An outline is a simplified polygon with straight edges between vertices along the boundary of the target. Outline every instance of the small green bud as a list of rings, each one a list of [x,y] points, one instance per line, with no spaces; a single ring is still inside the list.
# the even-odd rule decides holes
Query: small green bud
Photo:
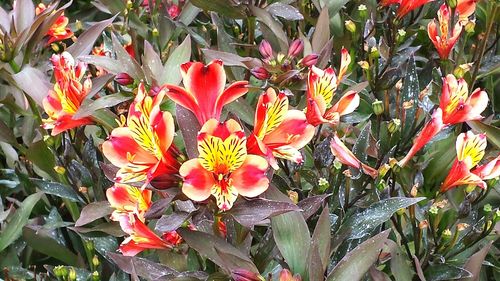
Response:
[[[378,58],[380,57],[380,53],[377,47],[375,47],[375,46],[370,49],[370,54],[369,54],[372,59]]]
[[[448,4],[449,8],[453,9],[457,7],[457,0],[446,0],[447,4]]]
[[[54,267],[53,271],[56,277],[61,278],[63,278],[67,276],[68,275],[68,271],[66,267],[64,266],[57,266],[55,267]]]
[[[394,134],[396,132],[400,129],[401,123],[400,119],[393,119],[389,122],[388,126],[388,130],[390,134]]]
[[[492,211],[492,206],[489,204],[487,204],[483,206],[483,211],[486,213],[491,213]]]
[[[77,277],[77,275],[76,271],[72,266],[69,271],[68,278],[71,281],[75,281]]]
[[[92,281],[99,281],[100,279],[100,277],[99,272],[95,271],[92,273]]]
[[[61,175],[64,175],[66,173],[66,169],[64,167],[60,166],[54,166],[54,168],[53,168],[55,172]]]
[[[281,64],[282,62],[283,64],[283,62],[286,57],[284,54],[280,53],[279,54],[278,52],[277,59],[276,58],[277,62]]]
[[[495,223],[499,221],[500,221],[500,209],[497,209],[494,214],[493,219],[493,220]]]
[[[368,15],[367,6],[362,4],[358,6],[358,10],[360,18],[362,19],[366,19]]]
[[[471,34],[475,32],[475,21],[471,21],[469,20],[465,25],[465,26],[464,30],[465,28],[466,33]]]
[[[440,210],[436,207],[438,206],[434,206],[434,205],[430,207],[428,213],[429,211],[429,214],[433,215],[437,215],[439,211]]]
[[[396,213],[400,216],[404,215],[406,211],[406,209],[405,208],[401,208],[397,210]]]
[[[380,115],[384,112],[384,105],[382,101],[376,100],[372,103],[372,108],[375,114],[375,115],[379,116]]]
[[[94,267],[98,267],[100,265],[100,261],[97,255],[94,255],[93,260],[92,258],[92,263]]]
[[[405,40],[406,36],[406,31],[404,29],[400,29],[397,31],[396,40],[399,43],[401,43]]]
[[[379,169],[379,175],[382,179],[385,176],[390,169],[391,168],[390,165],[386,164],[382,165]]]
[[[447,241],[452,237],[452,233],[450,229],[447,229],[443,231],[442,236],[443,240]]]
[[[353,34],[357,33],[356,32],[356,25],[353,21],[349,20],[346,20],[345,22],[345,26],[347,30]]]
[[[88,250],[89,252],[93,252],[94,250],[94,244],[92,240],[86,240],[84,243],[84,245],[87,251]]]
[[[340,170],[342,166],[342,163],[336,158],[333,163],[333,166],[336,170]]]
[[[159,32],[157,28],[153,28],[152,32],[152,36],[154,37],[158,37],[159,36]]]
[[[376,188],[380,191],[381,191],[385,190],[387,186],[386,187],[386,182],[384,180],[380,180],[376,185]]]

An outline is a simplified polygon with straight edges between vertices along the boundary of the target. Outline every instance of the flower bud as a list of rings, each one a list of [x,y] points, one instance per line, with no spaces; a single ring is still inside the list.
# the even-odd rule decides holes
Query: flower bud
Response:
[[[370,53],[369,55],[372,59],[377,58],[381,57],[380,56],[380,53],[377,47],[373,46],[375,47],[373,47],[370,49]]]
[[[76,31],[84,30],[83,29],[83,24],[80,20],[76,20],[75,23],[75,27]]]
[[[462,231],[463,231],[469,227],[470,226],[466,223],[460,223],[458,224],[457,225],[457,231],[461,232]]]
[[[318,179],[318,185],[320,189],[321,190],[323,191],[329,188],[329,184],[328,180],[322,177]]]
[[[64,175],[66,173],[66,169],[64,167],[60,166],[56,166],[53,168],[56,173],[60,175]]]
[[[159,32],[157,28],[153,28],[152,32],[152,36],[154,37],[158,37],[159,36]]]
[[[301,60],[300,60],[298,64],[304,67],[309,67],[315,65],[318,61],[319,56],[316,54],[310,54],[306,56]]]
[[[264,40],[262,40],[259,46],[259,51],[264,59],[267,59],[273,57],[273,51],[272,47],[268,41]]]
[[[77,275],[76,271],[72,266],[69,271],[68,278],[68,280],[72,281],[76,281],[77,277]]]
[[[455,77],[459,79],[464,77],[465,74],[470,71],[472,64],[470,63],[466,64],[462,64],[456,67],[453,73]]]
[[[115,81],[119,84],[123,86],[125,86],[130,85],[134,83],[134,79],[129,75],[126,73],[118,73],[115,77]]]
[[[251,70],[251,74],[257,78],[257,79],[261,80],[265,80],[269,78],[270,77],[270,73],[263,67],[256,67]]]
[[[0,38],[0,61],[7,62],[11,61],[13,58],[14,50],[12,42],[9,37],[3,37],[5,38]]]
[[[498,210],[496,210],[493,217],[493,220],[496,224],[499,220],[500,222],[500,209]]]
[[[100,265],[100,261],[97,255],[94,255],[93,259],[92,260],[92,264],[95,268],[99,266]]]
[[[400,129],[401,123],[400,119],[393,119],[389,122],[388,126],[388,130],[390,134],[394,134],[396,132]]]
[[[245,269],[236,269],[231,272],[231,277],[236,281],[264,281],[265,279],[260,275],[256,273],[249,271]]]
[[[492,211],[492,206],[489,204],[487,204],[483,206],[483,211],[488,214],[489,213],[493,212]]]
[[[405,208],[401,208],[397,210],[396,213],[400,216],[404,215],[406,211],[406,209]]]
[[[100,280],[100,276],[98,271],[94,271],[92,274],[92,281],[98,281]]]
[[[382,191],[386,189],[386,182],[384,180],[380,180],[376,185],[377,190]]]
[[[358,10],[360,18],[362,19],[366,19],[368,15],[367,6],[362,4],[358,6]]]
[[[295,191],[289,190],[291,191],[287,191],[288,196],[293,203],[296,204],[297,204],[299,200],[299,196],[297,192]]]
[[[291,44],[288,50],[288,56],[291,57],[295,57],[297,56],[303,51],[304,45],[303,41],[300,39],[295,39]]]
[[[287,269],[283,269],[280,273],[279,277],[279,281],[300,281],[301,279],[300,275],[296,274],[297,275],[292,276],[292,273]]]
[[[406,31],[403,29],[399,29],[397,32],[396,39],[397,43],[401,43],[405,40],[406,36]]]
[[[376,100],[372,103],[372,108],[375,114],[375,115],[379,116],[380,115],[384,112],[384,106],[382,101]]]
[[[450,229],[445,229],[447,230],[444,230],[441,236],[444,241],[446,241],[450,240],[451,236],[452,238],[452,233]]]
[[[55,266],[53,270],[55,276],[59,278],[64,278],[68,275],[68,271],[66,267],[64,266]]]
[[[359,61],[358,64],[362,69],[367,70],[369,69],[369,63],[366,61]]]
[[[449,7],[449,8],[453,9],[457,7],[457,0],[446,0],[446,2]]]
[[[383,178],[387,173],[390,169],[391,167],[387,164],[383,164],[385,165],[381,165],[379,169],[379,177]]]
[[[346,20],[345,22],[345,26],[347,30],[353,34],[357,33],[356,32],[356,25],[353,21],[349,20]]]
[[[476,25],[475,21],[473,21],[469,20],[465,25],[465,26],[464,30],[465,28],[466,33],[471,34],[475,32],[475,25]]]

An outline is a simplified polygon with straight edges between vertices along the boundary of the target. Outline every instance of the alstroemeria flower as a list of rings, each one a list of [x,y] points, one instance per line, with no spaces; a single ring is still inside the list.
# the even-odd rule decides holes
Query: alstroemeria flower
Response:
[[[198,145],[199,157],[184,162],[179,171],[184,180],[182,191],[191,199],[195,201],[203,201],[214,195],[217,205],[222,210],[229,210],[238,196],[255,197],[267,190],[269,183],[266,173],[268,166],[266,159],[260,156],[247,154],[246,145],[246,137],[241,127],[236,121],[231,119],[223,123],[219,123],[216,119],[211,119],[203,125],[198,136]]]
[[[428,33],[429,37],[433,43],[441,59],[448,59],[450,52],[453,48],[461,33],[462,29],[462,25],[458,22],[454,25],[453,30],[449,31],[449,25],[452,24],[450,16],[451,12],[449,7],[445,4],[442,4],[438,12],[438,23],[437,23],[435,19],[428,24]],[[438,25],[439,23],[439,33],[438,30]]]
[[[401,18],[403,17],[410,12],[428,3],[434,1],[432,0],[381,0],[379,4],[382,6],[389,6],[395,4],[399,4],[399,7],[396,13],[397,13],[397,18]]]
[[[175,102],[191,111],[197,118],[201,126],[210,119],[215,118],[219,121],[223,106],[230,103],[248,92],[248,81],[238,81],[232,84],[224,90],[226,82],[226,75],[221,60],[215,60],[206,65],[200,62],[189,62],[181,65],[181,72],[183,79],[184,88],[174,85],[164,85],[168,89],[167,96]]]
[[[340,162],[345,165],[358,169],[361,169],[365,174],[369,175],[373,178],[376,178],[378,174],[378,171],[371,167],[361,162],[345,145],[338,137],[336,132],[330,144],[330,146],[332,153],[336,158]]]
[[[66,130],[92,123],[90,118],[73,119],[73,115],[77,112],[82,102],[88,94],[92,86],[90,78],[86,78],[82,83],[81,81],[85,73],[86,67],[82,62],[76,64],[71,54],[64,52],[60,55],[53,55],[51,61],[54,67],[55,82],[54,87],[43,100],[43,107],[49,118],[43,120],[43,128],[52,130],[51,134],[54,136]]]
[[[143,251],[149,249],[170,249],[174,246],[170,242],[160,237],[147,226],[137,215],[138,214],[129,213],[119,217],[120,225],[123,231],[129,235],[122,243],[119,248],[123,255],[128,256],[134,256]]]
[[[353,112],[359,105],[360,99],[358,94],[352,91],[345,94],[335,105],[331,106],[332,99],[340,83],[346,72],[351,60],[349,53],[346,49],[342,49],[341,64],[338,77],[336,75],[334,70],[330,67],[324,70],[312,66],[309,72],[307,87],[307,109],[306,114],[307,120],[312,126],[317,126],[323,123],[329,123],[334,125],[338,124],[340,117]]]
[[[469,96],[469,91],[467,83],[464,79],[456,79],[453,75],[449,74],[443,80],[442,93],[440,99],[440,103],[439,108],[435,110],[430,121],[424,127],[415,140],[413,145],[409,152],[399,163],[403,167],[409,160],[436,135],[447,126],[469,121],[482,119],[481,113],[486,109],[489,100],[487,93],[478,88]]]
[[[108,140],[103,143],[102,147],[103,153],[112,164],[120,168],[116,175],[115,181],[121,183],[145,181],[145,184],[160,176],[167,181],[171,181],[173,185],[178,180],[178,169],[180,165],[177,159],[178,151],[172,142],[174,137],[175,129],[173,118],[169,112],[162,112],[160,109],[160,104],[166,92],[161,90],[155,97],[148,96],[142,83],[138,87],[138,92],[134,101],[130,106],[127,119],[123,121],[122,126],[113,130]]]
[[[115,221],[119,221],[119,217],[125,214],[132,213],[136,213],[142,220],[145,213],[151,206],[152,191],[147,189],[142,190],[137,187],[125,184],[117,184],[106,190],[106,196],[111,206],[114,210],[110,218]]]
[[[288,269],[282,269],[279,275],[279,281],[300,281],[302,280],[300,275],[298,274],[293,275]]]
[[[315,128],[307,122],[305,114],[300,110],[288,110],[288,99],[285,94],[281,92],[277,95],[274,89],[270,88],[258,98],[253,134],[248,138],[247,147],[249,153],[266,156],[271,165],[276,169],[278,168],[275,157],[287,159],[299,163],[303,162],[302,155],[299,150],[307,144],[314,136]]]
[[[463,133],[458,136],[456,143],[457,158],[453,164],[451,170],[441,186],[440,192],[443,193],[454,187],[462,185],[470,185],[479,186],[484,189],[486,187],[486,183],[477,175],[469,171],[478,164],[484,156],[487,143],[485,134],[480,134],[476,135],[469,131],[467,133]]]
[[[467,121],[476,120],[481,120],[482,118],[481,114],[486,108],[489,100],[486,92],[478,88],[474,90],[472,94],[469,97],[469,91],[467,82],[462,78],[457,80],[453,75],[449,74],[443,80],[442,94],[440,100],[440,107],[443,112],[443,123],[447,125],[455,124]]]
[[[457,3],[456,9],[456,13],[459,15],[459,19],[462,21],[466,21],[473,14],[474,14],[476,8],[476,4],[477,0],[458,0]]]
[[[482,165],[478,165],[472,172],[474,174],[478,176],[483,180],[488,180],[496,178],[500,176],[500,155],[494,159],[487,163]]]
[[[68,26],[69,20],[63,13],[56,19],[55,23],[51,26],[46,35],[49,36],[49,40],[47,44],[51,44],[51,43],[64,40],[70,38],[74,35],[70,28]],[[36,8],[36,15],[38,15],[42,13],[47,7],[42,3],[40,3]]]

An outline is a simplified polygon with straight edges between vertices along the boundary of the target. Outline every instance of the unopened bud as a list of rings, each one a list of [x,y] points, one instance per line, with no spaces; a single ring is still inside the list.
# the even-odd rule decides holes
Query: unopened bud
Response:
[[[382,165],[381,165],[379,169],[379,177],[384,177],[390,169],[391,168],[390,165],[386,164]]]
[[[94,251],[94,244],[92,240],[86,240],[84,243],[84,245],[87,251],[92,252]]]
[[[401,123],[400,119],[393,119],[389,122],[388,127],[388,129],[389,133],[393,134],[399,130],[401,125]]]
[[[400,29],[397,31],[396,40],[399,43],[401,43],[405,40],[406,36],[406,31],[404,29]]]
[[[231,272],[231,277],[236,281],[263,281],[265,280],[262,276],[258,274],[245,269],[236,269]]]
[[[115,77],[115,81],[119,84],[123,86],[125,86],[130,85],[134,83],[134,79],[128,74],[126,73],[118,73]]]
[[[98,281],[100,280],[100,276],[98,271],[94,271],[92,274],[92,281]]]
[[[303,41],[300,39],[296,39],[291,43],[289,48],[288,51],[288,56],[291,57],[295,57],[297,56],[303,51],[304,45]]]
[[[153,28],[152,32],[152,36],[154,37],[158,37],[159,36],[159,32],[157,28]]]
[[[401,208],[397,210],[396,213],[400,216],[404,215],[406,211],[406,209],[405,208]]]
[[[375,114],[375,115],[379,116],[380,115],[384,112],[384,106],[382,101],[376,100],[372,103],[372,108]]]
[[[380,57],[380,53],[377,47],[376,48],[375,46],[371,48],[370,51],[370,57],[373,58],[378,58]]]
[[[488,214],[489,213],[491,213],[493,209],[491,205],[489,204],[487,204],[483,206],[483,211]]]
[[[399,80],[395,85],[395,87],[397,91],[401,91],[401,90],[403,86],[403,84],[402,80]]]
[[[76,271],[72,266],[69,271],[68,278],[68,280],[73,281],[75,281],[77,279],[77,275]]]
[[[362,69],[367,70],[369,69],[369,63],[366,61],[359,61],[358,64]]]
[[[418,226],[420,230],[421,229],[425,229],[428,228],[429,224],[430,223],[426,220],[424,220],[420,222]]]
[[[322,177],[318,179],[318,185],[321,191],[324,191],[329,188],[329,184],[328,180]]]
[[[316,54],[310,54],[306,56],[298,63],[298,64],[304,67],[309,67],[315,65],[318,61],[319,56]]]
[[[56,173],[62,175],[64,175],[66,173],[66,169],[64,167],[60,166],[54,166],[54,168],[53,168]]]
[[[493,217],[493,220],[496,224],[496,222],[500,221],[500,210],[496,210]]]
[[[54,52],[58,53],[60,50],[60,48],[58,44],[57,43],[53,43],[51,44],[51,48]]]
[[[259,46],[259,51],[264,59],[270,58],[273,57],[273,51],[272,47],[268,41],[264,40],[262,40]]]
[[[470,226],[466,223],[461,223],[457,224],[457,231],[461,232],[462,231],[468,228]]]
[[[55,266],[53,270],[55,276],[59,278],[64,278],[68,275],[68,271],[66,267],[64,266]]]
[[[270,77],[270,73],[263,67],[256,67],[251,70],[251,74],[255,77],[260,80],[265,80],[269,78]]]
[[[293,203],[296,204],[297,204],[299,200],[299,196],[297,192],[295,191],[290,191],[292,190],[288,191],[287,192],[288,196]]]
[[[450,229],[445,229],[447,230],[444,230],[441,237],[446,241],[447,241],[451,238],[452,234],[452,233]]]
[[[380,180],[376,185],[377,190],[381,191],[385,190],[387,186],[386,187],[386,182],[384,180]]]
[[[471,62],[466,64],[462,64],[456,67],[453,73],[456,78],[463,78],[466,73],[469,72],[472,66]]]
[[[83,23],[81,21],[77,20],[75,22],[75,27],[76,31],[83,30]]]
[[[413,185],[412,190],[411,188],[410,194],[412,197],[416,197],[418,193],[418,187],[417,185]]]
[[[465,26],[464,30],[465,28],[466,33],[471,34],[475,32],[475,25],[476,25],[475,21],[473,21],[469,20],[465,25]]]
[[[353,34],[357,33],[356,32],[356,25],[353,21],[349,20],[346,20],[345,22],[345,26],[347,30]]]
[[[92,264],[94,267],[98,267],[100,265],[100,261],[97,255],[94,255],[93,259],[92,260]]]
[[[367,6],[362,4],[358,6],[358,10],[360,18],[362,19],[366,19],[368,15]]]

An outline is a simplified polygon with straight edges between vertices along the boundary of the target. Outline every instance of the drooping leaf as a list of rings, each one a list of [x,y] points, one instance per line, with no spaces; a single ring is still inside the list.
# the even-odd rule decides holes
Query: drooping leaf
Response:
[[[34,228],[28,226],[23,228],[23,233],[22,233],[24,241],[26,241],[28,245],[36,251],[41,253],[49,257],[55,258],[63,262],[68,265],[76,266],[78,261],[78,257],[64,245],[59,244],[56,240],[49,236],[43,231],[39,231],[35,228]]]
[[[75,226],[78,227],[87,224],[96,220],[103,217],[107,216],[111,214],[113,210],[110,206],[109,202],[107,201],[103,201],[99,202],[94,202],[90,203],[83,208],[80,215],[79,219],[75,222]]]
[[[302,200],[297,204],[299,208],[303,210],[302,214],[306,220],[310,217],[317,212],[322,205],[324,201],[327,197],[331,196],[331,194],[324,194],[320,195],[317,195],[306,198]]]
[[[427,281],[456,280],[464,278],[468,278],[472,277],[471,272],[459,267],[452,265],[444,263],[445,264],[437,264],[431,265],[425,270],[424,274]]]
[[[354,215],[346,220],[346,221],[342,226],[343,229],[351,228],[351,234],[348,239],[359,239],[367,235],[376,227],[388,220],[398,210],[407,207],[425,199],[425,197],[414,198],[394,197],[379,201],[373,204],[368,208],[362,212]]]
[[[341,281],[345,280],[360,281],[365,274],[378,258],[379,253],[385,242],[391,230],[387,230],[367,240],[345,255],[342,259],[333,269],[326,279],[326,281]]]
[[[30,180],[39,187],[41,191],[45,192],[44,193],[67,199],[68,199],[74,202],[83,202],[83,199],[79,196],[77,192],[75,191],[70,187],[56,182],[52,182],[41,179],[36,179],[34,178]]]
[[[93,114],[96,111],[103,108],[108,108],[129,100],[134,98],[134,96],[129,94],[121,93],[113,94],[101,97],[95,100],[88,100],[83,104],[81,106],[78,111],[74,114],[73,119],[77,119],[89,116]]]
[[[251,227],[260,222],[264,220],[275,216],[281,214],[292,211],[297,211],[301,210],[293,203],[276,201],[266,199],[256,198],[258,199],[241,201],[240,203],[235,204],[231,210],[226,213],[229,214],[237,221],[242,225],[247,227]]]
[[[171,202],[173,198],[173,195],[169,197],[160,199],[153,202],[151,206],[147,211],[145,214],[145,218],[147,219],[158,218],[163,215],[166,210],[170,205]]]
[[[191,56],[191,37],[187,35],[184,40],[170,55],[163,68],[163,71],[158,81],[160,85],[167,84],[167,83],[176,85],[180,83],[182,79],[180,69],[180,65],[184,63],[189,61]]]
[[[191,213],[185,212],[174,212],[174,213],[167,215],[163,215],[157,222],[155,228],[157,231],[162,233],[167,232],[173,231],[177,229],[189,218],[190,214]]]
[[[117,15],[112,17],[112,18],[98,22],[91,26],[78,37],[77,42],[73,43],[67,50],[73,57],[77,58],[82,55],[87,55],[91,51],[93,47],[95,42],[105,28],[109,26],[113,22]]]
[[[33,99],[38,105],[42,105],[42,102],[52,88],[52,84],[48,80],[45,74],[41,71],[26,64],[21,71],[13,75],[12,76],[17,86]]]
[[[43,193],[35,193],[25,198],[19,208],[17,209],[12,217],[0,233],[0,252],[2,251],[15,241],[16,239],[20,237],[22,233],[22,229],[28,222],[29,217],[33,208],[40,199]]]

